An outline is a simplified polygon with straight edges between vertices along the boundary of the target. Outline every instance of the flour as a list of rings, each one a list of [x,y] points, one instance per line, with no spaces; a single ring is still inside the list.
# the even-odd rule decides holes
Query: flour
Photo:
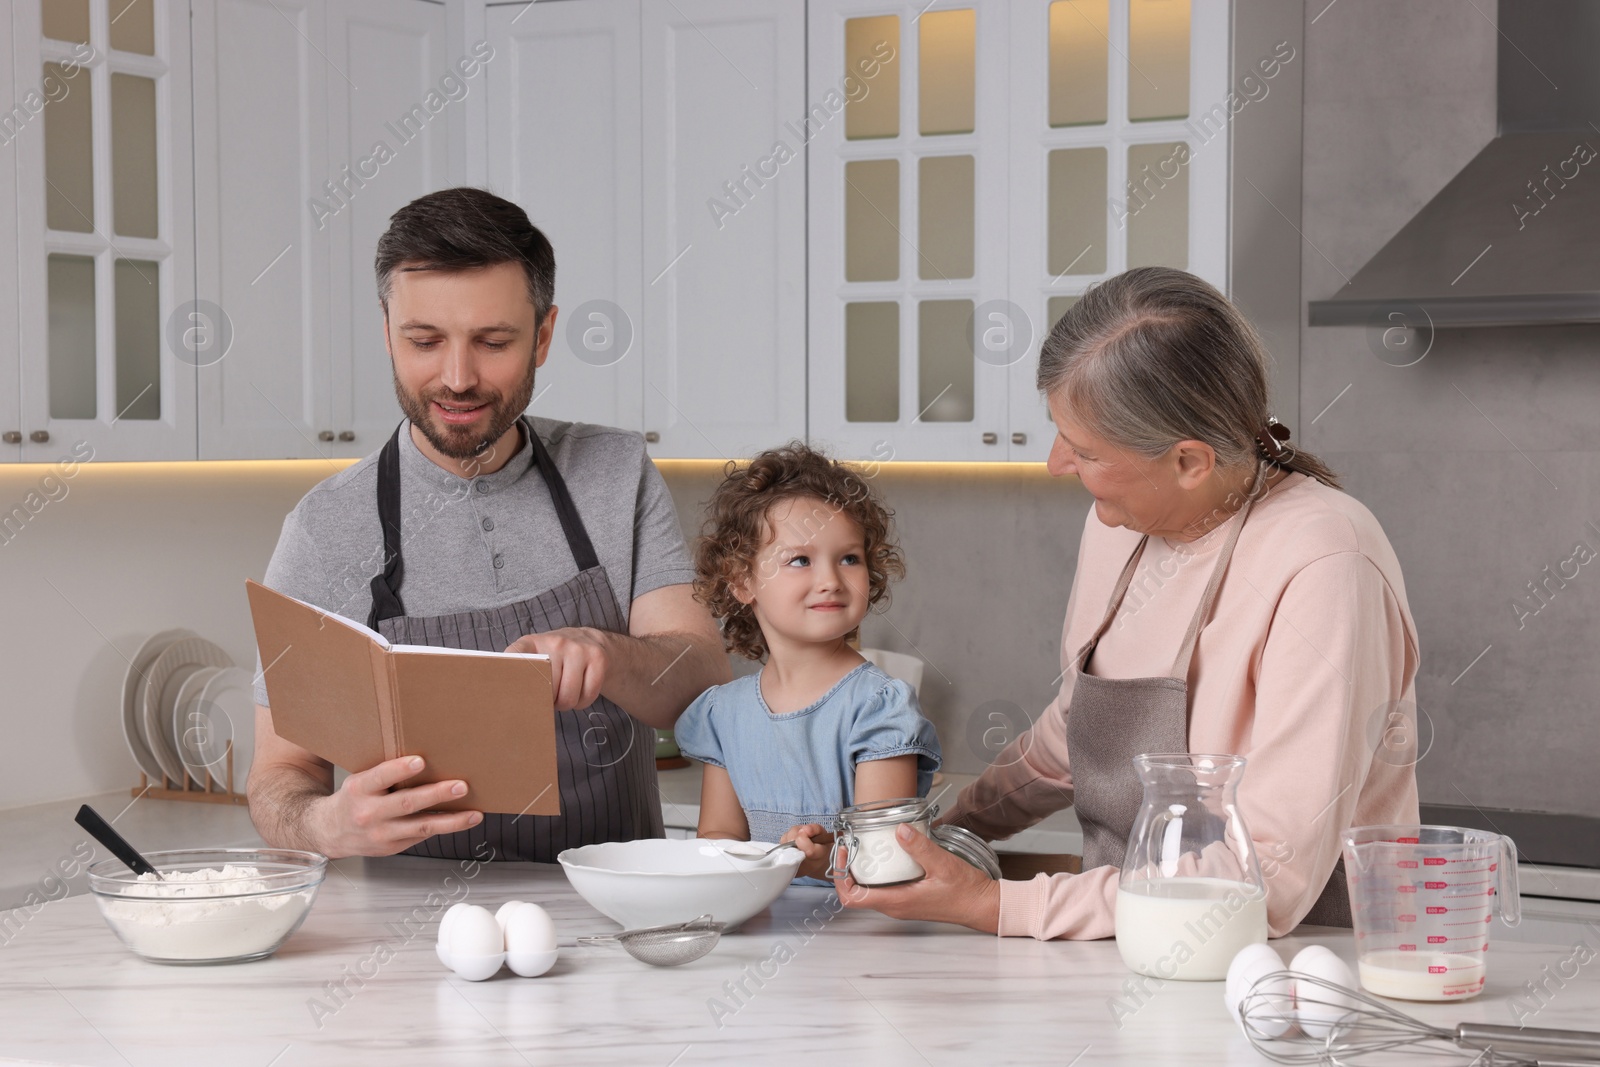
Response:
[[[314,894],[314,887],[294,892],[275,892],[254,866],[225,865],[221,868],[169,872],[163,877],[143,873],[127,890],[115,896],[96,895],[102,912],[111,926],[136,953],[152,959],[187,961],[215,960],[266,953],[289,935],[300,922]]]

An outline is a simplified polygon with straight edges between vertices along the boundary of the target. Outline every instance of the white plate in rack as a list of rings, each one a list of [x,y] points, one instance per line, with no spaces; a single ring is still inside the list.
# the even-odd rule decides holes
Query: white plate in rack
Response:
[[[164,773],[180,788],[187,775],[169,727],[173,719],[172,707],[182,683],[197,668],[235,666],[230,656],[217,645],[201,637],[186,637],[173,642],[161,652],[147,670],[141,695],[141,721],[144,738]],[[182,670],[182,676],[173,679]]]
[[[190,724],[190,709],[195,707],[205,684],[226,668],[209,666],[192,669],[183,668],[175,672],[166,688],[170,689],[179,678],[183,678],[170,703],[163,702],[163,706],[170,707],[170,716],[166,723],[167,735],[189,776],[198,783],[203,779],[204,768],[202,759],[186,747],[185,732]]]
[[[235,792],[243,793],[253,755],[255,731],[255,701],[252,674],[243,668],[229,667],[218,672],[207,681],[198,697],[198,709],[206,715],[209,735],[200,746],[200,760],[185,748],[185,754],[192,764],[204,761],[195,771],[209,769],[214,780],[226,786],[225,744],[231,739],[233,747],[233,787]]]
[[[193,631],[179,628],[162,631],[146,639],[131,659],[124,680],[121,710],[122,727],[127,747],[141,770],[158,784],[164,772],[142,733],[143,683],[150,667],[164,649],[179,639],[198,637]]]

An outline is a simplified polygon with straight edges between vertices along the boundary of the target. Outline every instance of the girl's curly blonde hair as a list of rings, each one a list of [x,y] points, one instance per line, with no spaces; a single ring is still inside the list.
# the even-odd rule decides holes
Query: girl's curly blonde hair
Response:
[[[892,511],[883,505],[860,472],[796,441],[761,453],[744,465],[730,461],[708,504],[706,519],[696,546],[694,594],[722,623],[726,649],[751,660],[764,660],[768,649],[752,608],[738,600],[733,589],[752,576],[758,554],[768,538],[768,515],[777,503],[797,498],[817,498],[853,519],[862,531],[869,581],[868,606],[887,601],[889,582],[905,575],[903,558],[892,538]]]

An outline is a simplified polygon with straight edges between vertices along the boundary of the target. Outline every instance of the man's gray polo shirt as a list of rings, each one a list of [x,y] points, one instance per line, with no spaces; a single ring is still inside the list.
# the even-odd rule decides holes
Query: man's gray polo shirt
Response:
[[[404,575],[399,594],[408,616],[431,616],[493,608],[525,600],[573,578],[578,573],[542,476],[534,465],[529,441],[498,471],[469,480],[453,475],[421,454],[411,439],[409,423],[400,430],[401,530]],[[662,478],[646,454],[641,435],[615,428],[534,418],[534,426],[563,477],[627,620],[632,599],[661,587],[692,582],[693,575],[672,501]],[[313,488],[286,518],[263,584],[326,610],[366,623],[371,607],[370,580],[383,566],[383,541],[376,503],[377,457],[376,452]],[[255,700],[267,705],[264,682],[257,681]]]

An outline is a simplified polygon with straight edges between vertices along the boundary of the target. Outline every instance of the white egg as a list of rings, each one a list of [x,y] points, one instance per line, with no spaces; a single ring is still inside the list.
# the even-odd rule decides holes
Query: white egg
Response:
[[[458,915],[450,930],[450,938],[447,948],[454,955],[490,955],[505,951],[504,936],[493,914],[483,907],[468,904]]]
[[[460,976],[470,981],[479,981],[490,977],[499,970],[505,959],[504,936],[493,914],[481,906],[468,905],[451,926],[449,942],[446,947],[451,968]]]
[[[1255,993],[1248,1006],[1251,1029],[1259,1036],[1271,1038],[1281,1037],[1293,1028],[1295,1013],[1291,982],[1286,976],[1262,981],[1267,975],[1286,969],[1281,956],[1266,943],[1255,943],[1238,951],[1229,967],[1224,987],[1224,1002],[1230,1016],[1245,1026],[1241,1003],[1247,995]]]
[[[506,928],[507,962],[513,971],[523,977],[535,977],[548,971],[554,964],[558,953],[555,927],[546,910],[535,904],[524,904],[509,915]]]
[[[1301,1028],[1314,1039],[1324,1040],[1336,1022],[1358,1006],[1356,1001],[1341,991],[1309,982],[1298,982],[1295,987],[1296,1010]],[[1356,980],[1347,964],[1327,947],[1313,944],[1300,951],[1291,962],[1291,971],[1351,990],[1356,989]]]
[[[452,929],[463,910],[470,906],[465,903],[457,903],[447,910],[440,923],[436,947],[436,955],[445,966],[450,966],[450,942]]]
[[[524,906],[528,902],[518,901],[506,901],[495,913],[495,918],[504,935],[511,912]]]

